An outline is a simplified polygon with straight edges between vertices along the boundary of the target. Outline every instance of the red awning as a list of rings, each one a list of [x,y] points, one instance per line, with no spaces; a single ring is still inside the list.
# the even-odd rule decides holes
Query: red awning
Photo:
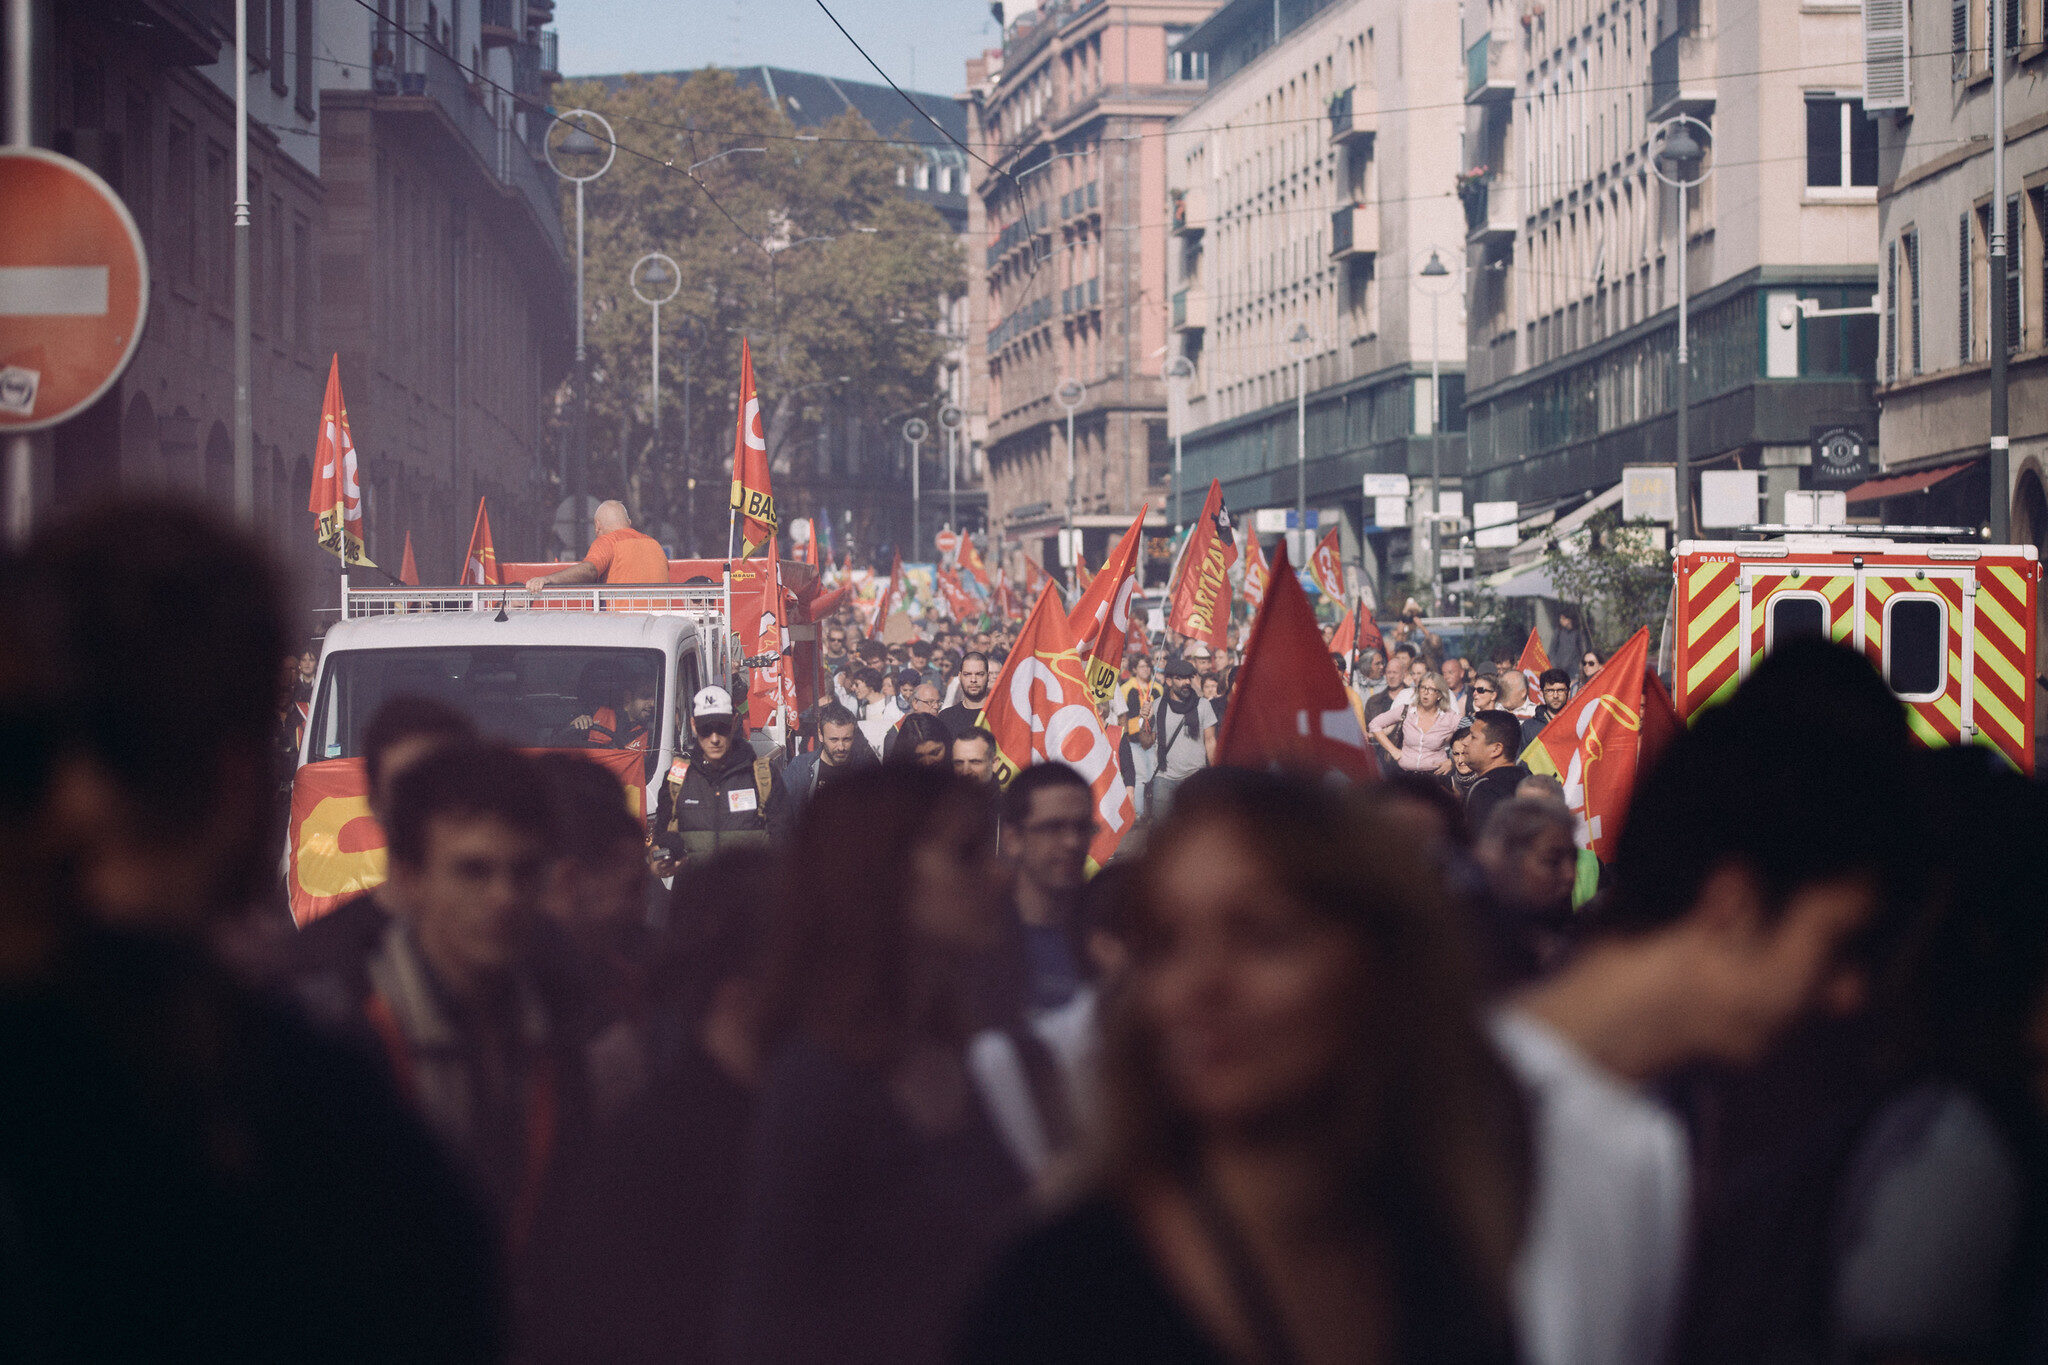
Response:
[[[1976,461],[1965,462],[1870,480],[1851,488],[1845,497],[1850,504],[1870,502],[1914,492],[1925,491],[1974,465]]]

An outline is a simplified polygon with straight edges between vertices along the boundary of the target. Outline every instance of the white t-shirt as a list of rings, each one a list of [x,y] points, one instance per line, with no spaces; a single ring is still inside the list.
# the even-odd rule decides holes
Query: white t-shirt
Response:
[[[1492,1020],[1493,1041],[1530,1099],[1535,1176],[1530,1227],[1516,1269],[1517,1318],[1525,1356],[1531,1365],[1655,1365],[1667,1355],[1680,1293],[1690,1197],[1689,1151],[1684,1131],[1674,1114],[1629,1083],[1603,1070],[1549,1026],[1515,1009],[1503,1009]]]

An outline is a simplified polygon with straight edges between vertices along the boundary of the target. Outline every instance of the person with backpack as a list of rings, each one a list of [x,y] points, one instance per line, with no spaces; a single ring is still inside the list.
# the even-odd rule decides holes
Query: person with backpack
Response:
[[[711,685],[696,693],[691,708],[693,743],[674,760],[662,784],[653,827],[654,869],[658,875],[670,876],[685,862],[702,862],[723,849],[742,846],[777,846],[784,844],[790,827],[790,801],[782,779],[768,756],[756,756],[738,729],[732,699],[728,690]]]

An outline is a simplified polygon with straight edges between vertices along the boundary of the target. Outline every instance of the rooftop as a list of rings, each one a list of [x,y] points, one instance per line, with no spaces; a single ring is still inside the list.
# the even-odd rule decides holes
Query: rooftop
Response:
[[[763,91],[800,128],[817,128],[849,109],[858,112],[879,134],[904,136],[915,141],[936,140],[934,129],[890,86],[768,66],[728,68],[741,85]],[[953,96],[909,90],[908,96],[949,134],[964,142],[969,132],[964,104]],[[612,86],[624,79],[623,75],[602,75],[587,78]],[[692,70],[635,74],[671,76],[686,81]]]

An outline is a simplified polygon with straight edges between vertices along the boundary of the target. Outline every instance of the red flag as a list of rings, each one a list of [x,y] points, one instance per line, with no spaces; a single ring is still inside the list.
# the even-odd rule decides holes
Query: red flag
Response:
[[[1219,735],[1219,762],[1259,768],[1270,764],[1341,772],[1361,782],[1379,774],[1343,682],[1327,662],[1329,653],[1304,590],[1288,563],[1284,541],[1274,552],[1271,587],[1252,626]]]
[[[1527,677],[1530,691],[1536,691],[1539,686],[1540,675],[1552,667],[1535,629],[1532,627],[1518,662],[1518,668]]]
[[[1236,554],[1231,522],[1223,506],[1220,482],[1213,479],[1201,513],[1190,530],[1177,579],[1173,587],[1167,624],[1175,632],[1218,649],[1226,646],[1231,596],[1228,573]]]
[[[1323,538],[1311,558],[1310,575],[1321,593],[1334,602],[1342,602],[1346,596],[1338,530],[1334,526]]]
[[[1089,571],[1084,555],[1076,555],[1076,580],[1081,593],[1085,595],[1096,576]]]
[[[890,615],[900,606],[901,562],[900,551],[893,555],[889,579],[882,595],[877,599],[874,613],[869,624],[869,634],[879,632],[886,624]]]
[[[1257,614],[1270,583],[1270,567],[1264,555],[1256,530],[1247,529],[1244,556],[1243,593],[1248,607],[1253,615]]]
[[[503,573],[495,549],[484,498],[480,497],[478,510],[470,542],[465,554],[462,574],[459,583],[463,585],[491,585],[504,583]]]
[[[739,410],[735,437],[730,504],[742,535],[740,557],[747,557],[773,543],[778,524],[771,486],[769,464],[749,344],[743,337],[739,397]]]
[[[964,623],[979,617],[981,609],[979,601],[962,585],[955,572],[943,567],[936,567],[935,572],[940,598],[956,621]]]
[[[1130,632],[1130,604],[1138,588],[1139,552],[1143,536],[1143,523],[1150,506],[1145,504],[1076,605],[1071,620],[1080,639],[1080,652],[1087,666],[1086,674],[1091,693],[1100,702],[1114,692]]]
[[[419,579],[409,529],[405,536],[402,560],[398,576],[400,583],[414,587],[419,586]]]
[[[1603,862],[1611,859],[1646,746],[1654,748],[1676,731],[1675,710],[1668,720],[1663,713],[1671,710],[1668,696],[1650,671],[1648,630],[1637,631],[1593,681],[1587,684],[1523,751],[1522,758],[1532,771],[1557,776],[1563,784],[1566,803],[1582,820],[1582,839]]]
[[[746,575],[760,574],[757,588],[744,599],[751,610],[742,615],[741,593],[734,591],[735,616],[751,627],[744,641],[747,657],[777,656],[774,665],[750,668],[747,694],[748,726],[756,730],[773,723],[778,718],[793,719],[796,711],[794,663],[787,651],[792,641],[787,627],[790,616],[790,596],[781,582],[779,560],[770,558],[765,565],[734,566],[735,585]]]
[[[1101,722],[1089,693],[1075,635],[1058,600],[1057,586],[1049,582],[1024,624],[991,691],[980,722],[995,739],[997,781],[1006,786],[1020,770],[1037,762],[1056,761],[1073,766],[1092,787],[1098,830],[1089,852],[1097,866],[1107,862],[1134,821],[1134,801],[1120,774],[1117,736]]]
[[[337,353],[332,360],[322,407],[308,509],[317,516],[316,535],[322,547],[337,554],[345,568],[354,565],[375,567],[366,555],[359,470],[342,393]]]
[[[1034,596],[1038,593],[1040,581],[1050,577],[1042,567],[1028,555],[1023,556],[1026,568],[1025,583],[1024,587],[1026,596]]]
[[[1349,608],[1328,646],[1329,652],[1343,654],[1348,666],[1356,646],[1356,637],[1357,609],[1355,605]]]
[[[1361,604],[1356,616],[1356,630],[1354,658],[1357,652],[1369,649],[1379,652],[1384,658],[1386,651],[1386,646],[1371,609]]]
[[[802,557],[802,561],[808,564],[815,569],[819,564],[818,523],[814,518],[811,528],[811,532],[805,543]]]

